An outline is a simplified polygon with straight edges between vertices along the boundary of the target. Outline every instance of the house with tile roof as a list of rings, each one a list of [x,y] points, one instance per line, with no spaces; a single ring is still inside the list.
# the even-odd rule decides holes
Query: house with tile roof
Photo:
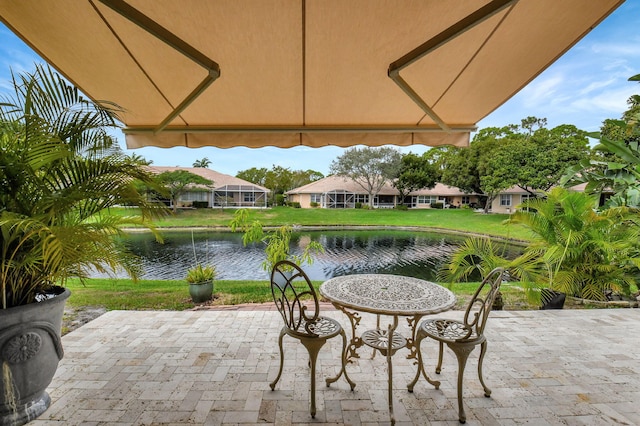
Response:
[[[151,166],[146,166],[153,172],[159,174],[165,172],[184,170],[198,175],[213,182],[212,186],[200,185],[194,185],[187,191],[179,197],[179,207],[192,207],[194,202],[201,203],[206,203],[207,207],[267,207],[268,196],[271,191],[266,188],[236,177],[218,172],[207,168],[202,168]]]
[[[536,190],[527,191],[519,186],[513,186],[501,192],[493,199],[489,210],[492,213],[498,213],[509,214],[515,212],[523,202],[531,198],[542,197],[544,196],[544,191]],[[599,201],[599,205],[603,205],[606,200],[613,195],[613,191],[609,190],[604,190]],[[571,190],[579,192],[584,192],[586,188],[586,183],[582,183],[571,187]]]
[[[369,196],[366,190],[354,180],[349,178],[333,175],[291,190],[285,193],[289,202],[298,202],[302,208],[318,207],[323,208],[355,208],[358,204],[366,205],[369,201]],[[412,192],[408,196],[404,201],[410,208],[431,208],[437,203],[441,203],[445,207],[457,207],[478,203],[478,196],[474,194],[466,194],[459,189],[438,183],[431,189],[424,189]],[[398,190],[391,185],[386,183],[374,198],[373,203],[374,208],[393,208],[400,203]]]

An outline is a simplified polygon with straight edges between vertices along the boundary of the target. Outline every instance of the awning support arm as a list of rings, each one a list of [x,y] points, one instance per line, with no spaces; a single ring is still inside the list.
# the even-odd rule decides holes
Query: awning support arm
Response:
[[[178,116],[220,76],[220,67],[217,63],[189,44],[141,12],[122,0],[98,0],[102,3],[150,34],[202,67],[207,71],[207,75],[202,81],[160,124],[154,128],[153,133],[158,133],[164,130],[168,124]]]
[[[452,132],[452,128],[443,121],[435,112],[412,88],[400,75],[401,70],[420,59],[429,53],[474,27],[504,9],[519,1],[517,0],[494,0],[464,18],[390,64],[388,70],[388,75],[418,106],[438,124],[443,131]]]

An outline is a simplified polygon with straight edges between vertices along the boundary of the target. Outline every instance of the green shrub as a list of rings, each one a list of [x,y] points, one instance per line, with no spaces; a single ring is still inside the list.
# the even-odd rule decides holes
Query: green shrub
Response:
[[[319,203],[317,202],[310,202],[310,207],[319,207]]]
[[[444,204],[441,202],[431,203],[431,208],[438,209],[442,209],[444,208]]]
[[[192,207],[197,208],[208,208],[209,206],[207,201],[193,201],[192,206]]]
[[[275,197],[275,205],[278,206],[285,206],[285,198],[283,194],[276,194]]]
[[[355,208],[358,209],[362,208],[362,203],[360,202],[356,202],[355,204]]]
[[[397,210],[406,211],[408,210],[408,206],[404,204],[400,204],[393,207]]]
[[[290,207],[297,208],[301,208],[301,206],[299,202],[287,202],[286,205]]]

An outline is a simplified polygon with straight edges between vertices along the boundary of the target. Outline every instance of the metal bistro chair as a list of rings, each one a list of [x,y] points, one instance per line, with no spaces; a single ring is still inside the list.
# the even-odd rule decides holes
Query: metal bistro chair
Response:
[[[407,387],[411,393],[421,373],[428,379],[424,368],[420,346],[423,339],[429,337],[439,342],[439,350],[438,363],[435,370],[438,375],[441,370],[444,344],[451,348],[458,360],[458,375],[457,392],[460,423],[466,423],[466,417],[463,405],[463,378],[465,366],[469,355],[477,345],[481,345],[481,350],[478,362],[478,371],[479,379],[484,389],[485,396],[490,397],[491,391],[485,384],[482,373],[482,366],[487,347],[487,343],[484,333],[485,325],[502,281],[504,272],[503,268],[495,268],[484,279],[466,308],[463,322],[446,319],[433,319],[423,321],[419,326],[416,338],[416,346],[418,350],[418,367],[415,378]],[[436,389],[440,386],[437,382]]]
[[[342,335],[341,369],[337,376],[325,379],[327,386],[336,381],[343,373],[352,390],[356,385],[348,376],[345,368],[346,360],[346,335],[342,327],[336,320],[319,315],[319,305],[317,295],[308,277],[300,267],[293,263],[285,260],[275,264],[271,274],[271,288],[274,301],[284,321],[279,337],[280,363],[278,374],[274,381],[269,385],[273,391],[282,374],[284,360],[283,337],[287,335],[299,340],[309,352],[309,364],[311,369],[310,404],[310,416],[315,419],[316,409],[315,394],[316,362],[319,351],[328,339]]]

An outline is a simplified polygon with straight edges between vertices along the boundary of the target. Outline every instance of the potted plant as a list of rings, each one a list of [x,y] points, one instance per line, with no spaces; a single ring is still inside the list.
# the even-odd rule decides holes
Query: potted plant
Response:
[[[544,198],[531,199],[523,204],[527,209],[517,210],[507,222],[522,224],[533,232],[533,240],[524,250],[523,254],[513,259],[506,259],[488,238],[471,238],[463,244],[443,271],[442,278],[452,281],[467,277],[475,270],[486,272],[497,266],[504,267],[512,279],[523,283],[531,301],[542,301],[542,309],[557,309],[562,307],[565,296],[569,296],[598,301],[605,301],[608,293],[612,291],[629,296],[631,287],[637,282],[639,259],[638,243],[640,231],[633,212],[626,207],[614,207],[598,211],[594,209],[596,199],[590,195],[557,187],[546,193]]]
[[[193,302],[196,303],[202,303],[211,300],[213,292],[213,282],[216,276],[216,270],[215,266],[211,265],[202,266],[202,264],[197,264],[196,266],[191,268],[187,271],[186,280],[189,284],[189,292]]]
[[[38,67],[36,72],[13,78],[13,94],[0,102],[0,361],[2,368],[0,383],[0,424],[20,425],[38,417],[51,403],[46,390],[63,355],[60,334],[65,301],[71,293],[62,287],[68,277],[86,278],[92,270],[107,272],[119,267],[136,277],[139,265],[114,236],[122,234],[122,226],[144,225],[152,213],[166,211],[160,205],[146,200],[133,186],[140,181],[153,188],[154,178],[131,158],[122,154],[106,129],[116,127],[116,110],[113,105],[101,104],[87,100],[57,74],[49,69]],[[113,216],[108,208],[123,204],[140,207],[143,216]]]

